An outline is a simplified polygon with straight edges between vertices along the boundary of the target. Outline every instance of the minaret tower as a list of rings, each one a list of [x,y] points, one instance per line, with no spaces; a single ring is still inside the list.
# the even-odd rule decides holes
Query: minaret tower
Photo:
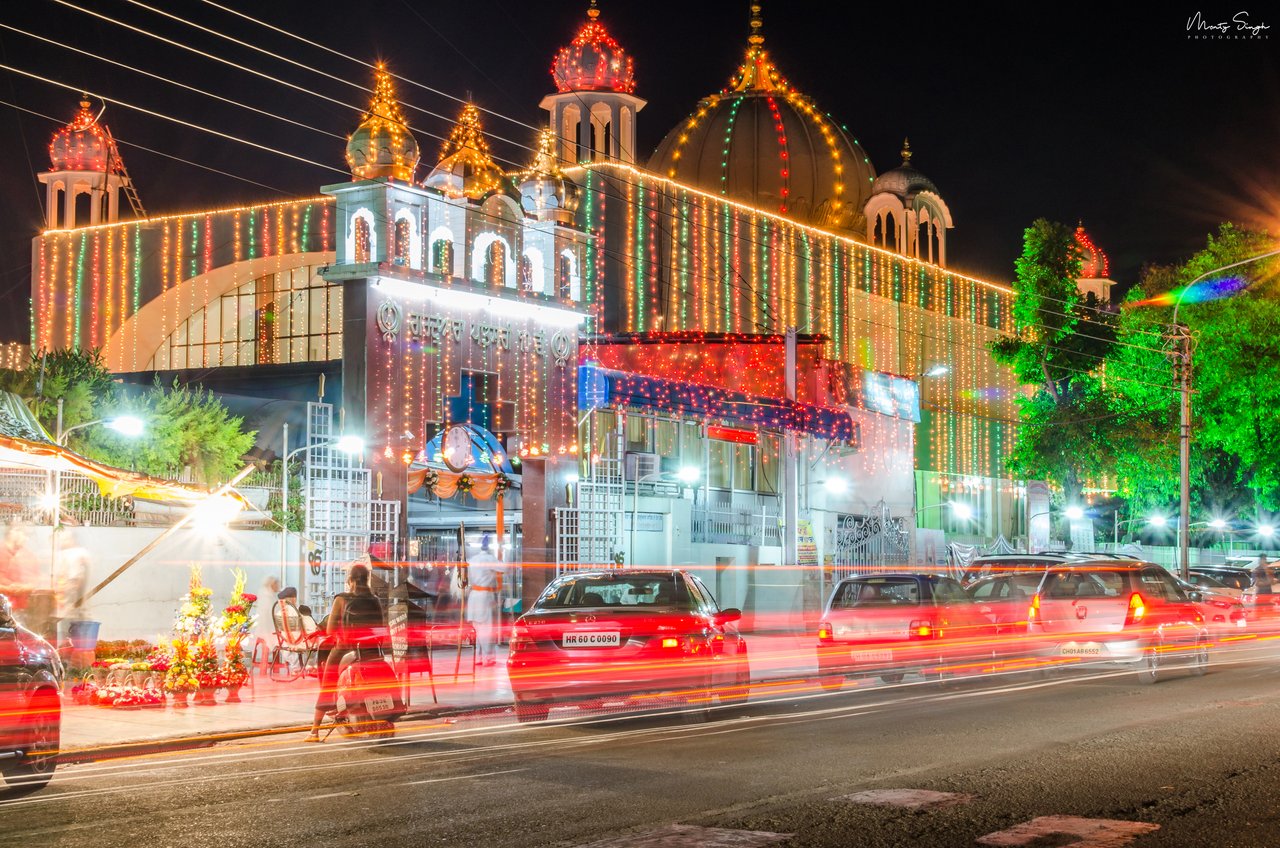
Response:
[[[52,229],[112,223],[119,218],[119,196],[123,191],[136,216],[141,217],[145,214],[121,158],[115,141],[106,125],[99,123],[100,114],[92,112],[89,97],[86,93],[80,101],[80,109],[71,122],[54,133],[49,144],[50,170],[36,176],[46,187],[47,226]],[[88,206],[77,203],[78,198],[88,195]]]
[[[557,53],[550,70],[558,93],[544,97],[540,105],[549,112],[549,123],[560,140],[558,156],[563,166],[585,161],[617,160],[631,165],[636,162],[636,115],[647,102],[634,95],[635,85],[632,59],[608,33],[599,19],[600,13],[595,0],[591,0],[586,23],[572,42]]]

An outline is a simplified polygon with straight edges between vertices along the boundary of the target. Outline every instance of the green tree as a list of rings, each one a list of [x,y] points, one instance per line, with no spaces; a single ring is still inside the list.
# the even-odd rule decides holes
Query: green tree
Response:
[[[244,432],[242,418],[231,415],[216,396],[205,389],[179,385],[176,381],[169,388],[157,383],[148,389],[122,398],[118,410],[137,416],[147,422],[147,431],[141,438],[125,439],[107,430],[97,429],[88,438],[86,454],[110,463],[156,475],[177,478],[189,467],[197,481],[209,485],[227,479],[242,466],[241,458],[252,448],[256,432]]]
[[[1240,494],[1241,485],[1266,509],[1280,509],[1280,379],[1280,283],[1277,279],[1280,262],[1263,260],[1223,272],[1196,286],[1202,290],[1219,289],[1230,296],[1205,302],[1185,296],[1177,317],[1191,328],[1194,340],[1193,373],[1193,488],[1200,507],[1234,513],[1250,509]],[[1208,240],[1205,248],[1180,265],[1149,268],[1143,275],[1140,288],[1149,295],[1176,294],[1194,280],[1221,267],[1277,249],[1274,237],[1225,222]],[[1148,334],[1158,332],[1173,319],[1171,305],[1131,308],[1134,325]],[[1171,434],[1176,434],[1177,396],[1171,391],[1167,406]],[[1167,492],[1168,502],[1175,499],[1176,488]],[[1162,468],[1175,469],[1176,463]]]
[[[159,385],[129,391],[108,372],[99,350],[58,350],[36,353],[27,369],[0,371],[0,387],[23,397],[34,414],[51,434],[56,434],[58,399],[63,401],[63,429],[123,414],[133,414],[147,422],[143,436],[130,439],[101,426],[76,430],[68,437],[68,447],[92,459],[156,476],[178,478],[189,467],[196,480],[208,486],[226,479],[241,467],[241,458],[253,446],[255,433],[243,431],[243,419],[230,415],[217,397],[202,388]]]
[[[1067,501],[1077,503],[1086,480],[1101,476],[1110,468],[1110,435],[1117,430],[1117,416],[1100,373],[1102,363],[1115,345],[1115,316],[1100,310],[1095,298],[1081,296],[1077,285],[1082,259],[1071,228],[1039,218],[1024,233],[1024,249],[1016,264],[1014,315],[1015,333],[995,340],[990,346],[995,360],[1009,366],[1020,381],[1035,388],[1030,395],[1021,399],[1021,423],[1016,444],[1006,464],[1011,472],[1022,477],[1049,480],[1062,488]]]

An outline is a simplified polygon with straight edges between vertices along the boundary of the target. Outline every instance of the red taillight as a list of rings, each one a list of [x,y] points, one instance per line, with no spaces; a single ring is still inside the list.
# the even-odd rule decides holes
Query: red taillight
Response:
[[[818,637],[819,641],[826,642],[832,641],[832,629],[830,624],[826,622],[819,623],[818,632]]]
[[[929,620],[915,620],[910,623],[909,628],[912,636],[918,638],[930,638],[941,635],[941,631],[936,629],[933,622]]]
[[[1135,624],[1139,622],[1144,618],[1146,609],[1144,600],[1139,593],[1134,592],[1129,599],[1127,620],[1126,618],[1126,624]]]
[[[509,645],[509,654],[514,654],[522,651],[531,649],[534,645],[533,640],[526,635],[514,635],[511,639]]]
[[[680,647],[680,639],[677,637],[664,637],[661,641],[662,648],[667,649],[674,649]]]
[[[1028,624],[1038,622],[1040,615],[1040,596],[1038,593],[1033,596],[1028,612]]]

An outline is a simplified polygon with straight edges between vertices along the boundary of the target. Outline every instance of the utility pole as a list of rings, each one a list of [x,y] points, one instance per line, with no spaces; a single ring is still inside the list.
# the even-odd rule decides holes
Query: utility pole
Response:
[[[1185,580],[1189,578],[1190,483],[1189,479],[1190,463],[1192,370],[1192,337],[1188,326],[1174,323],[1170,333],[1173,349],[1170,354],[1174,368],[1175,385],[1180,394],[1180,510],[1178,522],[1178,561],[1181,578]]]
[[[783,565],[798,566],[798,491],[799,483],[797,453],[797,434],[788,429],[784,434],[783,470],[784,510]],[[786,400],[797,401],[797,328],[788,326],[785,335],[785,386]]]

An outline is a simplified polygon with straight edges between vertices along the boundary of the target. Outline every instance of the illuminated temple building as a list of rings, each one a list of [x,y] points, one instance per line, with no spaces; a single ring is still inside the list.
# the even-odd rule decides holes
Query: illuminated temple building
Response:
[[[759,609],[812,610],[823,580],[863,564],[939,556],[944,532],[962,537],[1024,534],[1024,488],[1003,476],[1002,460],[1012,443],[1018,385],[990,356],[986,344],[1011,326],[1011,290],[945,268],[951,211],[904,141],[900,166],[878,173],[855,137],[786,79],[768,55],[758,3],[752,7],[745,58],[724,89],[702,99],[644,161],[634,146],[641,100],[633,58],[607,31],[593,2],[585,25],[552,59],[553,92],[541,101],[549,123],[524,170],[506,171],[490,155],[479,108],[466,104],[438,158],[422,152],[397,103],[392,74],[378,66],[371,103],[344,151],[352,179],[289,202],[121,221],[118,196],[129,182],[109,135],[86,109],[51,146],[49,225],[33,248],[33,348],[100,347],[111,370],[131,380],[199,379],[226,395],[306,402],[289,447],[326,442],[342,427],[366,438],[365,456],[350,462],[323,448],[310,454],[308,533],[335,562],[367,546],[409,560],[443,556],[460,519],[472,530],[495,526],[495,500],[432,489],[454,425],[466,425],[475,473],[497,469],[512,485],[503,498],[511,556],[546,568],[524,568],[526,596],[555,571],[582,563],[694,564],[714,569],[724,605],[746,605],[754,567],[796,562],[810,569],[775,568],[767,583],[783,593]],[[959,522],[945,507],[950,500],[972,504],[977,523]],[[88,173],[91,210],[71,194]],[[335,587],[311,577],[306,588],[320,600]]]

